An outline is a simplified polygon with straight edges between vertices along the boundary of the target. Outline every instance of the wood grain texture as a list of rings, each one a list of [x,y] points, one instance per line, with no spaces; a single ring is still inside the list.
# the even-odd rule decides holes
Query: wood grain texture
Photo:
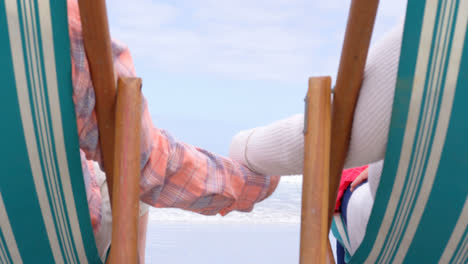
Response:
[[[326,263],[329,264],[335,264],[335,259],[332,248],[331,247],[331,243],[329,239],[329,237],[327,237],[327,243],[326,241],[327,249],[327,254],[326,252],[327,256]]]
[[[118,85],[118,92],[116,106],[116,116],[115,120],[116,129],[115,133],[114,180],[113,193],[114,191],[112,214],[113,221],[112,226],[112,237],[110,257],[110,263],[138,263],[138,257],[137,245],[138,235],[139,204],[140,162],[141,122],[142,109],[141,104],[141,79],[137,78],[119,78]]]
[[[113,168],[114,140],[115,105],[116,93],[116,81],[111,50],[111,43],[107,17],[105,0],[79,0],[79,5],[84,45],[89,65],[96,98],[96,110],[98,123],[100,144],[110,197],[112,202]]]
[[[361,85],[371,37],[378,5],[378,0],[353,0],[351,4],[338,72],[334,93],[332,113],[331,146],[330,176],[329,195],[329,209],[328,222],[330,228],[342,172],[349,146],[350,137],[355,107]]]
[[[306,118],[304,134],[304,161],[303,180],[302,199],[300,257],[300,264],[319,263],[326,263],[328,252],[328,235],[329,231],[328,224],[328,207],[330,144],[331,116],[331,77],[317,77],[309,79],[309,88],[306,99]]]

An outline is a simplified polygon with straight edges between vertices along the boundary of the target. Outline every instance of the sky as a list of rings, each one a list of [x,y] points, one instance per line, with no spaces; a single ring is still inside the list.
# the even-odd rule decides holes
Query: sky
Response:
[[[336,75],[350,1],[344,0],[183,0],[176,1],[159,0],[114,0],[108,3],[109,20],[112,37],[126,44],[131,50],[138,76],[143,79],[143,92],[148,102],[154,125],[167,130],[178,139],[222,155],[227,155],[231,138],[240,130],[268,124],[304,110],[303,99],[307,89],[307,79],[312,76],[330,75],[334,79]],[[405,16],[406,0],[381,0],[372,41],[376,41]]]

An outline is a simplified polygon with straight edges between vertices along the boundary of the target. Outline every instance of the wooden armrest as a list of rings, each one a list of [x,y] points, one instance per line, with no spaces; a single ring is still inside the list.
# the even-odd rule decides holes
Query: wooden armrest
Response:
[[[140,160],[141,128],[141,79],[137,78],[119,78],[116,106],[115,129],[114,177],[113,191],[114,193],[113,199],[112,216],[113,220],[112,227],[112,242],[109,263],[138,263],[138,257],[137,245],[138,235],[139,204]]]
[[[301,264],[315,263],[326,263],[328,251],[328,208],[330,145],[331,115],[331,77],[317,77],[309,79],[309,88],[306,99],[306,111],[304,129],[304,161],[303,180],[302,199],[300,261]]]

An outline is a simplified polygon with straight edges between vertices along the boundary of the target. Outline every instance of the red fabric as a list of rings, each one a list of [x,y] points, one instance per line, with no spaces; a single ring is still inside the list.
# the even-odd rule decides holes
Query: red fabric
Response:
[[[335,211],[339,211],[339,210],[341,203],[341,199],[344,194],[345,191],[354,180],[369,166],[365,164],[365,166],[347,169],[343,170],[340,183],[339,188],[338,194],[335,207]]]

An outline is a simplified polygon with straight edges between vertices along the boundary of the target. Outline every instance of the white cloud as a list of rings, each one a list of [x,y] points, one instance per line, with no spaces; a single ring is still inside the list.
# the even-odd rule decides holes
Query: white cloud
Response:
[[[240,79],[280,80],[289,82],[304,81],[312,74],[332,74],[336,71],[349,1],[263,0],[222,0],[174,1],[168,2],[145,0],[133,0],[131,4],[123,0],[109,1],[112,35],[128,44],[139,67],[151,67],[161,72],[182,73],[194,73]],[[384,16],[393,16],[398,11],[398,7],[383,12]]]
[[[392,18],[399,19],[399,18],[404,16],[406,8],[407,0],[389,0],[385,1],[380,1],[379,12],[378,10],[378,15],[387,18]]]
[[[162,25],[169,23],[177,17],[178,13],[178,9],[171,5],[150,0],[136,0],[131,4],[127,1],[116,0],[108,3],[107,5],[109,10],[111,21],[111,25],[113,29],[122,30],[129,30],[133,29],[144,30],[158,28]]]

